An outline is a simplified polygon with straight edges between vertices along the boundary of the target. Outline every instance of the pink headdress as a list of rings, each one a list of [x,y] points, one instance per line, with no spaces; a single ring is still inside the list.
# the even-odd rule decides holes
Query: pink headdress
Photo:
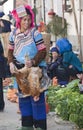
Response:
[[[26,10],[27,9],[30,11],[32,20],[31,27],[34,27],[34,15],[33,11],[29,5],[26,5],[24,6]]]
[[[19,28],[20,28],[21,16],[20,18],[16,9],[14,9],[11,13],[14,18],[16,21],[16,27]],[[28,5],[24,5],[24,7],[25,9],[30,11],[32,20],[31,25],[31,27],[34,27],[34,14],[30,6]],[[27,11],[26,12],[28,15]]]

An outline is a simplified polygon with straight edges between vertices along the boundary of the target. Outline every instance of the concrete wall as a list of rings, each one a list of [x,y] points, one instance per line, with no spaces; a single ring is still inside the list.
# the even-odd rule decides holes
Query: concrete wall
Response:
[[[13,10],[13,4],[14,0],[12,0],[10,1],[12,2],[8,1],[3,5],[3,9],[5,14],[9,14],[10,13],[8,12]]]
[[[81,31],[81,40],[80,44],[78,41],[78,37],[75,24],[76,21],[75,20],[73,11],[69,13],[65,12],[65,17],[67,21],[68,25],[68,31],[67,29],[68,33],[68,37],[72,44],[75,51],[77,51],[79,53],[81,49],[82,55],[82,56],[83,57],[83,43],[82,45],[83,39],[83,25],[82,27],[83,19],[83,10],[81,10],[81,22],[80,21],[80,15],[79,4],[79,0],[74,0],[75,9],[77,22],[78,31],[79,35]],[[83,1],[81,4],[81,8],[83,8]],[[72,3],[71,6],[72,8]],[[79,24],[81,23],[81,25]],[[83,58],[82,58],[82,61],[83,59]]]
[[[3,5],[3,9],[6,15],[7,13],[8,15],[9,11],[12,11],[14,7],[14,3],[16,7],[23,4],[23,5],[28,4],[28,0],[9,0]]]
[[[28,0],[16,0],[16,7],[20,5],[23,5],[28,4]]]

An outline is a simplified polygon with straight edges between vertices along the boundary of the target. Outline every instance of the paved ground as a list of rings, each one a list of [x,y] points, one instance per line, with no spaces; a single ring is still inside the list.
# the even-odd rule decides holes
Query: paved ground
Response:
[[[5,98],[5,108],[4,112],[0,112],[0,130],[18,130],[16,129],[20,127],[20,114],[17,114],[17,111],[18,107],[16,103],[13,103],[7,100],[6,95],[6,93],[4,94]],[[49,113],[47,116],[47,123],[48,129],[46,130],[76,130],[74,125],[72,123],[68,122],[61,121],[58,117],[57,119],[57,116],[54,114],[56,113]]]

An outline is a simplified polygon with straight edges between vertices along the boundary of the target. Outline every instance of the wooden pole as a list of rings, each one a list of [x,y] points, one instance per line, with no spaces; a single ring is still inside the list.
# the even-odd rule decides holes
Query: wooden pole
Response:
[[[44,12],[44,23],[46,23],[45,12],[45,0],[43,0],[43,4]]]
[[[64,28],[64,0],[62,0],[62,28]]]
[[[75,10],[74,0],[71,0],[72,3],[74,16],[75,24],[77,35],[78,37],[78,26],[77,19],[76,15]]]
[[[17,8],[16,7],[16,0],[13,0],[13,9]]]
[[[79,33],[78,34],[80,47],[80,58],[82,61],[82,52],[81,39],[81,0],[79,0]]]
[[[36,0],[34,0],[34,4],[35,16],[35,26],[36,24]]]
[[[81,40],[81,1],[79,0],[79,30],[78,28],[77,17],[76,16],[75,7],[74,0],[71,0],[73,8],[74,17],[75,21],[75,25],[78,39],[78,43],[80,48],[80,56],[79,54],[80,60],[82,60],[82,53]]]
[[[53,0],[52,1],[52,10],[53,8]]]

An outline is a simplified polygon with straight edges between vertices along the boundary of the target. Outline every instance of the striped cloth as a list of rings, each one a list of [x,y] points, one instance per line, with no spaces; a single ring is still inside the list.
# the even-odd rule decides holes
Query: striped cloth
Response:
[[[34,57],[37,53],[37,52],[42,50],[46,48],[46,46],[44,44],[43,38],[41,33],[37,32],[39,31],[34,29],[36,28],[32,28],[32,29],[28,31],[28,30],[24,33],[20,33],[20,30],[16,29],[18,30],[14,30],[13,33],[12,31],[9,38],[10,42],[9,48],[12,49],[14,49],[14,56],[18,62],[19,61],[21,63],[25,64],[25,55],[28,55],[30,59],[33,59]],[[45,64],[44,61],[43,64]]]

